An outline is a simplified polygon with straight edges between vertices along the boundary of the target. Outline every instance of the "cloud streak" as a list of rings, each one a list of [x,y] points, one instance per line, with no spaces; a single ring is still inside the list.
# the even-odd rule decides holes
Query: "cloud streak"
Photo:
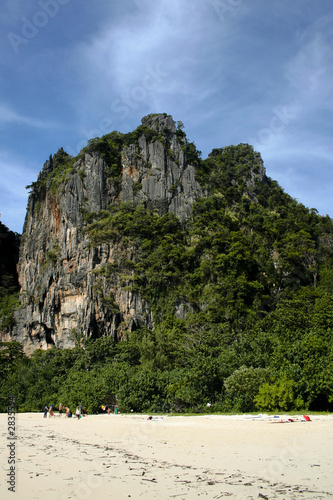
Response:
[[[53,128],[60,127],[60,124],[56,124],[55,122],[50,122],[46,120],[42,119],[38,119],[20,114],[18,113],[6,104],[0,102],[0,125],[6,125],[11,124],[22,125],[30,127],[43,128],[43,129],[48,128]]]

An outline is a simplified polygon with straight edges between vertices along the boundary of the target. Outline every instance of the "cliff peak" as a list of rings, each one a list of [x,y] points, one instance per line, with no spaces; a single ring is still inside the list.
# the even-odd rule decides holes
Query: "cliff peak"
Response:
[[[158,114],[149,114],[141,119],[142,124],[158,132],[160,132],[166,129],[173,133],[176,133],[176,124],[172,116],[165,113]]]

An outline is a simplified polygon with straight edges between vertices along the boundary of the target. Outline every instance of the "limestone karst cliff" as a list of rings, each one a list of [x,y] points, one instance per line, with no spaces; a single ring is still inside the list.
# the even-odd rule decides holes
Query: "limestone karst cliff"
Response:
[[[117,261],[124,252],[130,257],[133,249],[115,245],[102,245],[96,248],[89,245],[89,239],[83,228],[83,213],[98,213],[110,205],[125,202],[144,203],[147,207],[158,210],[160,214],[170,211],[182,220],[190,214],[192,203],[203,193],[195,179],[195,169],[186,160],[185,138],[177,133],[176,125],[170,116],[157,115],[145,117],[142,121],[144,126],[161,135],[162,141],[148,138],[141,133],[136,142],[123,147],[120,152],[121,173],[119,178],[113,179],[108,176],[109,166],[98,151],[83,152],[64,177],[60,167],[67,159],[63,150],[46,162],[37,182],[32,186],[23,233],[18,271],[21,288],[21,307],[17,314],[17,324],[12,338],[21,342],[27,352],[50,345],[69,347],[73,345],[73,339],[69,333],[75,329],[89,336],[111,335],[116,338],[118,324],[123,323],[130,329],[137,324],[154,325],[149,305],[139,295],[123,289],[117,281],[110,286],[119,309],[115,314],[104,306],[94,288],[96,281],[95,268]]]
[[[98,239],[92,244],[92,233],[86,229],[101,213],[105,218],[114,207],[127,205],[142,207],[159,217],[171,213],[182,223],[190,217],[193,204],[209,192],[209,186],[205,185],[205,171],[198,172],[195,146],[188,143],[181,125],[165,114],[146,116],[136,131],[126,135],[115,132],[103,138],[91,140],[76,158],[72,158],[61,149],[46,162],[36,182],[32,183],[22,238],[18,271],[21,289],[20,300],[21,305],[16,314],[16,325],[6,338],[21,341],[27,353],[53,345],[62,348],[74,346],[75,332],[92,338],[107,335],[119,340],[125,331],[131,331],[140,326],[154,327],[155,320],[150,301],[139,287],[129,286],[124,279],[126,268],[121,263],[134,261],[138,249],[131,240],[122,238]],[[255,200],[255,182],[265,182],[265,171],[259,155],[253,152],[254,165],[246,164],[240,174],[244,182],[243,191],[249,200]],[[183,318],[192,305],[181,298],[175,302],[175,314]],[[233,189],[235,178],[226,179],[226,185]],[[212,157],[221,155],[223,150],[213,150]]]
[[[181,122],[175,123],[169,115],[159,114],[146,116],[134,131],[126,134],[115,132],[90,140],[75,158],[69,156],[62,148],[46,162],[36,181],[31,184],[24,231],[21,237],[0,226],[0,370],[3,381],[0,393],[0,408],[5,412],[10,394],[16,394],[19,411],[37,411],[48,401],[62,401],[73,408],[82,400],[93,413],[118,398],[121,411],[205,411],[209,400],[216,411],[288,411],[307,407],[312,410],[332,411],[333,253],[333,221],[289,196],[278,183],[267,176],[260,154],[247,144],[216,148],[204,160],[194,143],[188,142]]]

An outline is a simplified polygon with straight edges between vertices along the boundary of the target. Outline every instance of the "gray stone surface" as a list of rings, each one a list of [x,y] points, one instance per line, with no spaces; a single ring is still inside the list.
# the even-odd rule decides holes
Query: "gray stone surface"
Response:
[[[142,136],[137,143],[124,148],[122,155],[122,167],[121,186],[118,191],[108,182],[106,173],[107,167],[98,153],[87,154],[76,162],[66,182],[53,195],[50,189],[54,164],[51,156],[44,166],[38,179],[47,179],[44,196],[33,192],[29,197],[27,213],[22,240],[18,269],[21,288],[21,306],[16,315],[17,323],[9,338],[22,343],[26,352],[30,353],[39,348],[45,349],[53,345],[63,348],[73,346],[74,342],[71,333],[75,330],[92,337],[107,335],[117,338],[121,337],[123,328],[130,330],[140,325],[153,326],[154,322],[149,304],[145,302],[139,294],[131,292],[122,286],[116,274],[112,281],[99,280],[98,285],[103,291],[96,289],[97,277],[94,271],[109,263],[118,262],[125,257],[131,260],[133,249],[110,244],[92,248],[83,229],[83,212],[98,212],[107,208],[110,204],[125,201],[144,204],[162,214],[170,211],[183,220],[190,214],[192,203],[203,194],[195,178],[194,167],[186,163],[184,155],[185,138],[182,144],[176,137],[176,125],[171,116],[156,115],[146,117],[142,120],[143,124],[164,134],[165,146],[157,140],[151,141]],[[101,296],[111,296],[119,311],[112,311],[103,304]]]
[[[89,337],[110,336],[121,339],[124,330],[132,330],[143,324],[152,329],[155,324],[150,305],[137,293],[132,292],[120,282],[119,272],[108,277],[98,277],[97,271],[103,266],[132,259],[134,249],[121,243],[113,243],[92,247],[84,230],[84,213],[98,212],[120,202],[142,203],[161,214],[171,212],[183,221],[190,215],[193,203],[204,194],[195,177],[195,167],[188,164],[185,157],[186,137],[180,137],[172,117],[164,115],[150,115],[142,119],[143,124],[159,134],[159,138],[152,140],[142,135],[136,143],[124,148],[122,152],[120,186],[115,186],[107,177],[107,166],[98,153],[87,154],[76,162],[67,179],[53,195],[51,187],[54,164],[52,157],[45,164],[39,178],[46,181],[46,189],[32,192],[29,198],[26,218],[22,239],[18,269],[21,288],[21,306],[16,315],[17,323],[7,340],[19,340],[28,354],[39,348],[46,349],[53,345],[63,348],[75,345],[71,333],[75,330]],[[175,312],[177,317],[184,318],[192,305],[178,303]],[[264,175],[264,171],[252,175],[248,182],[248,191],[251,196],[256,176]],[[106,307],[103,297],[112,302],[115,307]]]

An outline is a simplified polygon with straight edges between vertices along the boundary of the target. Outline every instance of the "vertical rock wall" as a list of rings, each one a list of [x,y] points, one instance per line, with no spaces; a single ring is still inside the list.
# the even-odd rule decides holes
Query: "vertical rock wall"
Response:
[[[113,298],[116,308],[106,307],[97,288],[96,270],[107,264],[118,263],[123,257],[130,259],[134,250],[121,244],[105,244],[91,248],[84,226],[84,214],[107,209],[112,204],[126,201],[141,204],[162,214],[170,211],[182,220],[189,216],[193,202],[203,194],[195,178],[195,168],[186,162],[185,138],[180,139],[174,122],[171,117],[163,115],[151,115],[143,119],[143,125],[160,134],[163,140],[152,140],[143,135],[135,143],[123,148],[121,159],[121,180],[120,189],[116,190],[107,176],[108,167],[98,152],[86,154],[76,162],[56,190],[52,189],[54,166],[52,158],[46,163],[30,196],[20,251],[20,257],[18,269],[21,288],[21,306],[16,316],[17,323],[10,338],[21,342],[28,354],[39,348],[45,349],[52,345],[63,348],[74,346],[73,332],[78,331],[89,337],[108,335],[116,339],[124,328],[132,330],[141,324],[152,328],[154,321],[150,307],[139,295],[122,288],[119,279],[99,281],[104,293]]]

